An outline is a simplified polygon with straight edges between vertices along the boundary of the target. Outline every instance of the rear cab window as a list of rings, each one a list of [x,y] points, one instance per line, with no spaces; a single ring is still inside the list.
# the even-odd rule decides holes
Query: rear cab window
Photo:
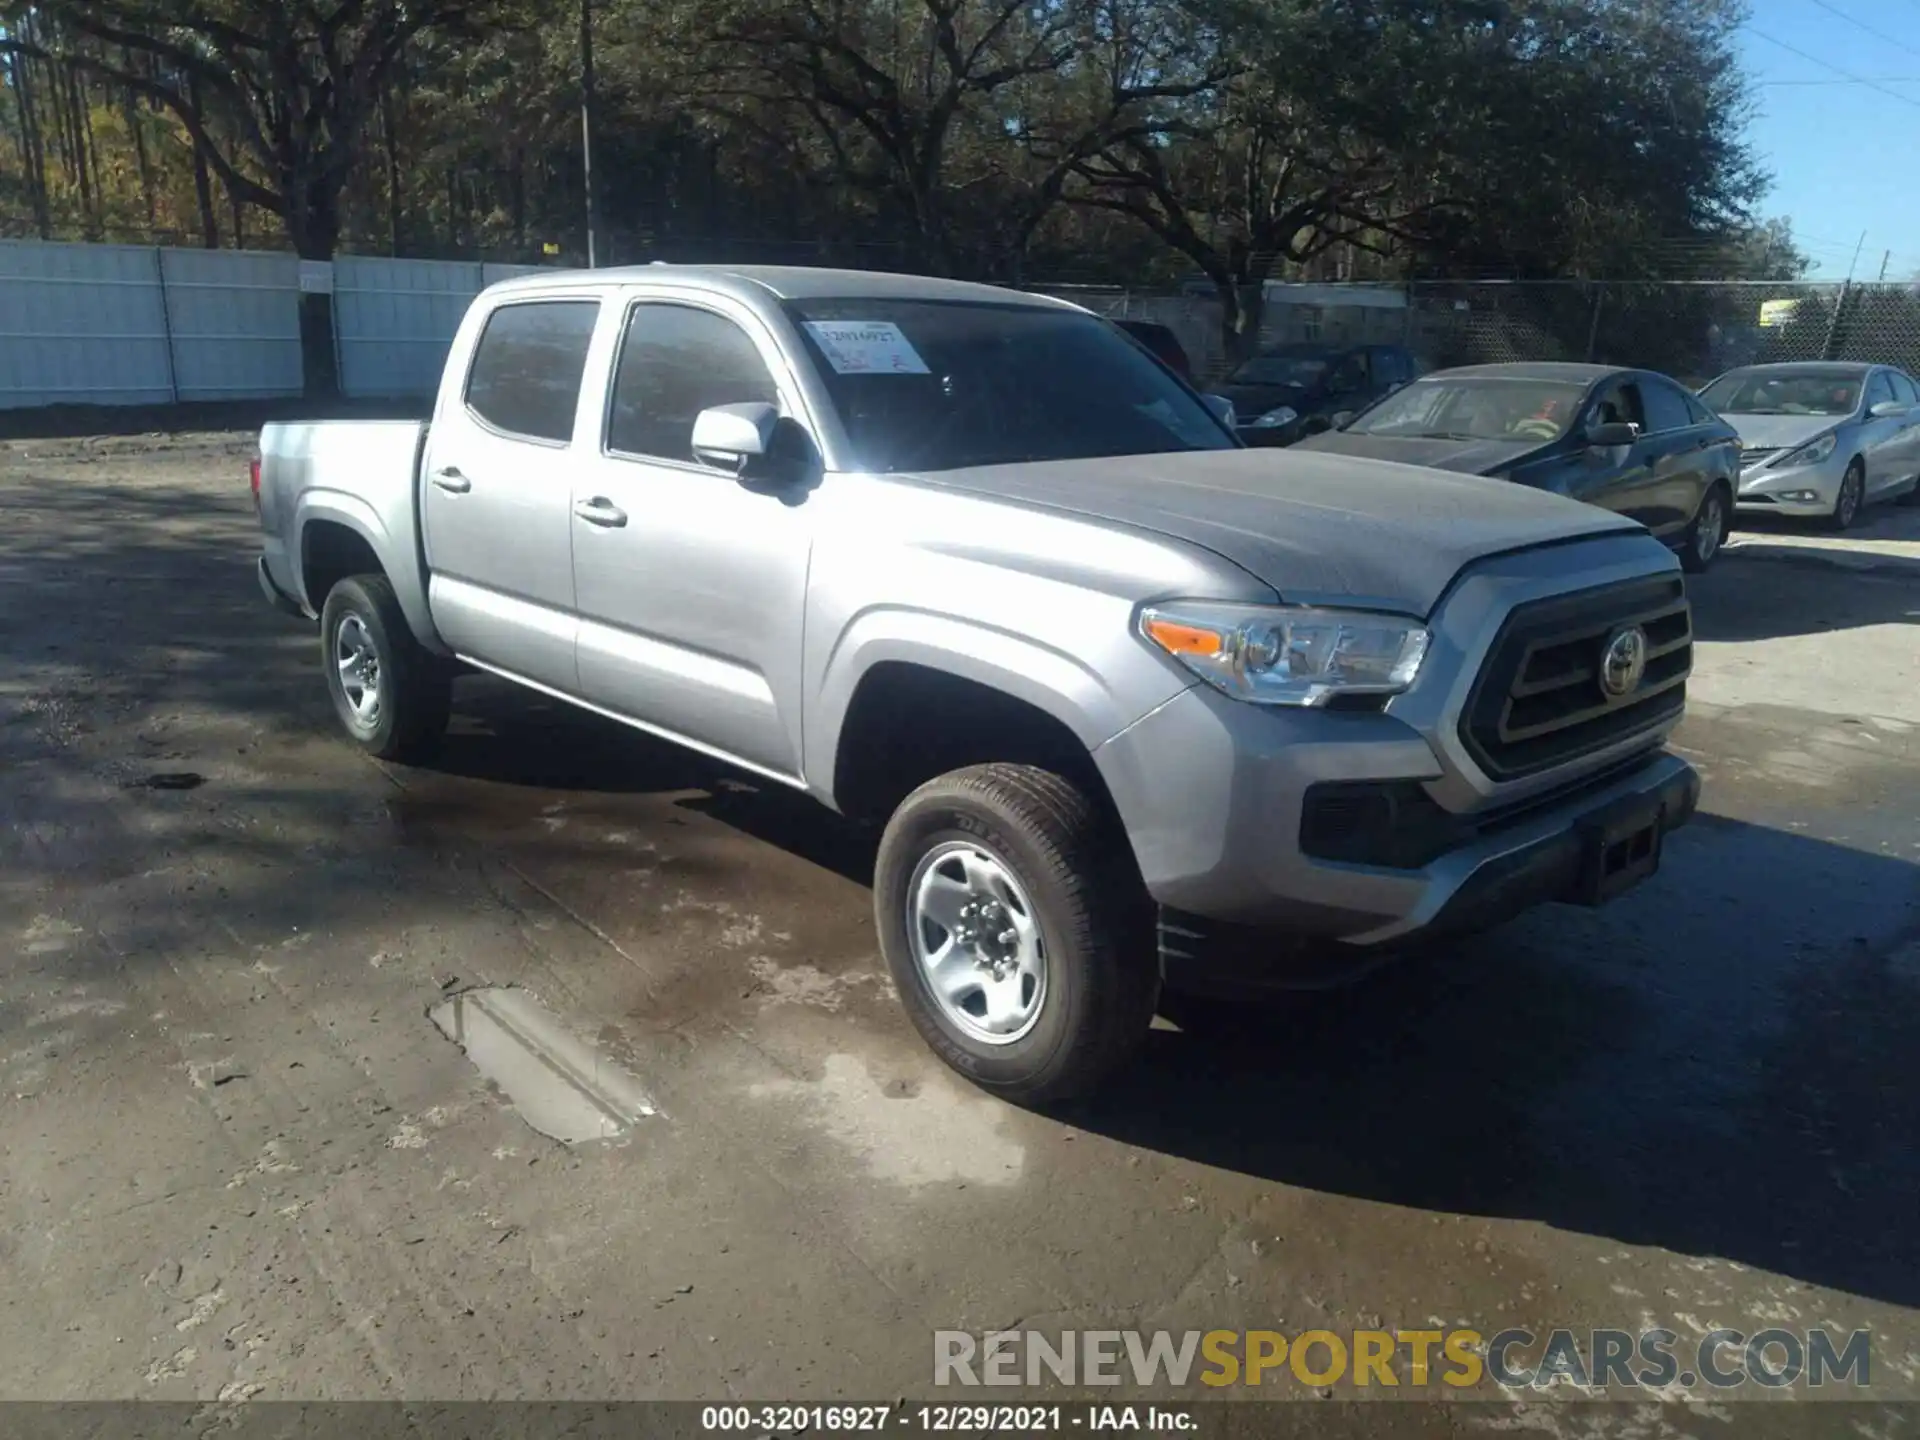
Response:
[[[500,306],[488,319],[469,368],[464,399],[468,410],[487,427],[508,437],[561,446],[571,442],[589,348],[601,306],[595,300],[514,301]]]

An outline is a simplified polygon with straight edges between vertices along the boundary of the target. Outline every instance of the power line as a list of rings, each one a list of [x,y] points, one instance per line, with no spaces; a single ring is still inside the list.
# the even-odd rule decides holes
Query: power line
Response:
[[[1887,88],[1876,82],[1848,71],[1749,25],[1747,30],[1755,36],[1808,61],[1902,103],[1920,108],[1920,100]]]
[[[1811,0],[1815,5],[1885,42],[1919,56],[1920,50],[1900,39],[1877,29],[1858,19],[1825,0]]]
[[[1920,76],[1882,76],[1857,79],[1810,79],[1798,78],[1761,80],[1752,82],[1757,88],[1776,87],[1812,87],[1845,86],[1865,84],[1920,84]]]

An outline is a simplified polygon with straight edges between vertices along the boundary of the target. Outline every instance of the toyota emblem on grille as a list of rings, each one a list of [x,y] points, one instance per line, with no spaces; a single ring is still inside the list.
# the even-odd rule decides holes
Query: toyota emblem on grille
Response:
[[[1610,700],[1623,698],[1637,689],[1645,673],[1648,647],[1646,634],[1639,626],[1631,626],[1616,632],[1608,641],[1602,656],[1599,678],[1601,689]]]

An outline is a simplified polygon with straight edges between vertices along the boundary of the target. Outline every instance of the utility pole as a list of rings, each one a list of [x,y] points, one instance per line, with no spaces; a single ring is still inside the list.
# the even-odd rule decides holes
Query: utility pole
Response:
[[[1883,253],[1883,259],[1878,278],[1878,283],[1884,283],[1890,262],[1891,253],[1890,249]]]
[[[593,147],[596,101],[593,44],[592,0],[580,0],[580,47],[582,94],[583,181],[585,193],[588,268],[597,268],[599,261],[599,210],[593,163]]]
[[[1835,344],[1842,318],[1850,296],[1852,279],[1868,233],[1863,230],[1844,280],[1822,345],[1820,358],[1824,360],[1835,359]]]

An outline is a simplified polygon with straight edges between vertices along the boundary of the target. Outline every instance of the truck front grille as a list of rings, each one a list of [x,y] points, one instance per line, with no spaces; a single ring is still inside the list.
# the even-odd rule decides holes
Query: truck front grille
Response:
[[[1461,740],[1477,763],[1495,780],[1517,779],[1573,761],[1648,732],[1676,716],[1683,708],[1692,644],[1690,612],[1682,579],[1672,575],[1577,592],[1517,606],[1503,623],[1469,697],[1460,725]],[[1637,628],[1644,637],[1645,666],[1637,684],[1616,696],[1603,683],[1604,660],[1615,639]]]

